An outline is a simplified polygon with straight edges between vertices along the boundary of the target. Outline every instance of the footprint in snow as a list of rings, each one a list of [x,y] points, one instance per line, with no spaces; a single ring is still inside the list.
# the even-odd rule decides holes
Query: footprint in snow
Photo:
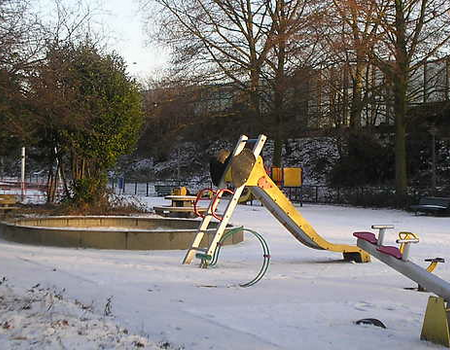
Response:
[[[360,303],[356,303],[354,306],[355,309],[361,311],[366,311],[370,309],[373,309],[373,305],[371,303],[363,302],[358,302]]]

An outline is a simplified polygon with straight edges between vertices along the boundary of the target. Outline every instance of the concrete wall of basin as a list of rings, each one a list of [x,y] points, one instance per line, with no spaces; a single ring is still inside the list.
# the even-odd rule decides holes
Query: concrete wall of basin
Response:
[[[105,249],[132,250],[165,250],[188,249],[193,241],[199,225],[199,221],[191,219],[157,218],[99,216],[95,217],[68,216],[64,217],[50,217],[17,219],[9,222],[0,222],[0,237],[6,240],[26,244],[48,246]],[[244,241],[244,233],[240,231],[228,238],[223,244],[227,245],[236,244]],[[215,232],[212,227],[202,241],[201,246],[207,248]],[[231,225],[227,230],[232,229]]]

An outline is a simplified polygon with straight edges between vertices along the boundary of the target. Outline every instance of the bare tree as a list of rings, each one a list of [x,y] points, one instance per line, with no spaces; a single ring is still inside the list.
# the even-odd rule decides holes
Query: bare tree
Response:
[[[270,48],[270,41],[266,40],[270,25],[267,1],[261,0],[256,1],[244,0],[210,0],[206,1],[194,0],[141,0],[141,6],[148,15],[148,21],[156,24],[157,30],[150,35],[154,42],[169,45],[172,50],[173,74],[187,78],[194,82],[199,80],[204,84],[215,82],[225,83],[230,82],[246,94],[249,108],[250,121],[249,126],[256,122],[260,116],[260,94],[261,70]]]
[[[239,110],[243,117],[241,123],[247,127],[247,133],[262,129],[275,139],[273,163],[280,167],[283,139],[284,122],[288,104],[292,102],[287,98],[298,69],[313,65],[313,55],[318,53],[317,46],[317,29],[321,26],[312,27],[312,22],[318,19],[317,11],[322,1],[284,0],[267,1],[233,0],[186,1],[180,0],[141,0],[141,6],[149,13],[148,22],[157,24],[157,30],[150,35],[153,41],[171,46],[175,73],[204,84],[216,82],[232,84],[241,91],[239,104],[248,106],[247,111]]]
[[[323,54],[318,48],[318,41],[321,31],[319,30],[322,10],[320,1],[298,1],[277,0],[268,2],[271,24],[270,28],[271,32],[267,33],[266,40],[271,42],[270,49],[263,72],[264,84],[269,87],[267,102],[268,109],[272,117],[271,129],[275,129],[271,134],[275,141],[273,160],[273,166],[282,166],[282,147],[285,136],[284,131],[289,112],[289,106],[294,104],[292,91],[299,80],[294,78],[298,75],[298,71],[306,68],[311,69],[323,58]],[[294,122],[291,117],[290,123]]]
[[[32,9],[28,0],[0,0],[0,48],[0,67],[14,73],[27,68],[27,65],[33,62],[42,47],[42,27],[36,16],[33,14]]]
[[[435,59],[447,54],[450,41],[450,3],[446,0],[375,0],[365,1],[350,0],[333,3],[349,27],[353,36],[354,54],[358,62],[364,62],[364,56],[383,73],[391,95],[395,125],[395,156],[396,191],[399,196],[405,195],[407,187],[406,132],[408,121],[407,111],[411,101],[409,92],[414,88],[412,79],[415,75],[417,70],[424,66],[428,60]],[[359,73],[357,68],[355,78],[354,97],[358,98],[358,79]]]
[[[329,30],[325,38],[327,42],[327,46],[334,58],[330,58],[336,65],[342,68],[344,85],[344,99],[345,101],[351,84],[351,95],[348,99],[348,106],[344,106],[345,114],[348,108],[350,114],[343,119],[348,119],[350,128],[356,130],[360,128],[362,123],[362,112],[368,101],[368,91],[376,89],[376,86],[371,86],[370,74],[371,64],[369,57],[369,51],[378,32],[378,24],[365,17],[374,11],[375,3],[358,0],[345,0],[341,1],[333,0],[333,6],[329,7],[328,12],[328,18],[330,18],[328,25]]]
[[[410,80],[416,70],[423,66],[428,60],[447,54],[450,41],[450,2],[446,0],[390,0],[376,1],[372,0],[376,5],[376,10],[372,15],[372,22],[379,22],[380,27],[380,33],[370,52],[371,57],[377,66],[387,77],[390,81],[393,97],[393,105],[395,121],[396,191],[398,195],[405,195],[407,187],[406,135],[408,101],[408,93]]]

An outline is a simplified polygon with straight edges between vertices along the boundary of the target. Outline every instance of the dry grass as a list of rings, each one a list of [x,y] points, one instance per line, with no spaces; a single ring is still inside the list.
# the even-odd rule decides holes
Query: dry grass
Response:
[[[149,209],[138,198],[132,197],[125,198],[120,196],[110,195],[107,200],[94,204],[89,204],[85,203],[81,204],[76,204],[68,202],[64,202],[57,204],[45,203],[47,204],[31,204],[21,205],[19,209],[10,212],[1,217],[0,219],[5,219],[21,216],[62,216],[69,215],[73,216],[96,215],[126,215],[126,216],[138,214],[148,213]]]

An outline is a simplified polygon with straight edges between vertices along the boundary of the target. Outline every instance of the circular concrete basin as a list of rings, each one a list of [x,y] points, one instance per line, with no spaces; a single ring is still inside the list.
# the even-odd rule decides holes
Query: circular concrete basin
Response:
[[[49,246],[106,249],[135,250],[172,250],[189,248],[197,232],[200,221],[193,219],[160,218],[105,216],[59,216],[57,217],[24,218],[6,222],[0,222],[0,237],[6,240],[26,244]],[[202,248],[208,246],[215,232],[216,223],[212,223],[201,243]],[[236,244],[243,241],[244,237],[242,230],[228,238],[224,243],[225,245]],[[232,229],[229,224],[227,230]]]

